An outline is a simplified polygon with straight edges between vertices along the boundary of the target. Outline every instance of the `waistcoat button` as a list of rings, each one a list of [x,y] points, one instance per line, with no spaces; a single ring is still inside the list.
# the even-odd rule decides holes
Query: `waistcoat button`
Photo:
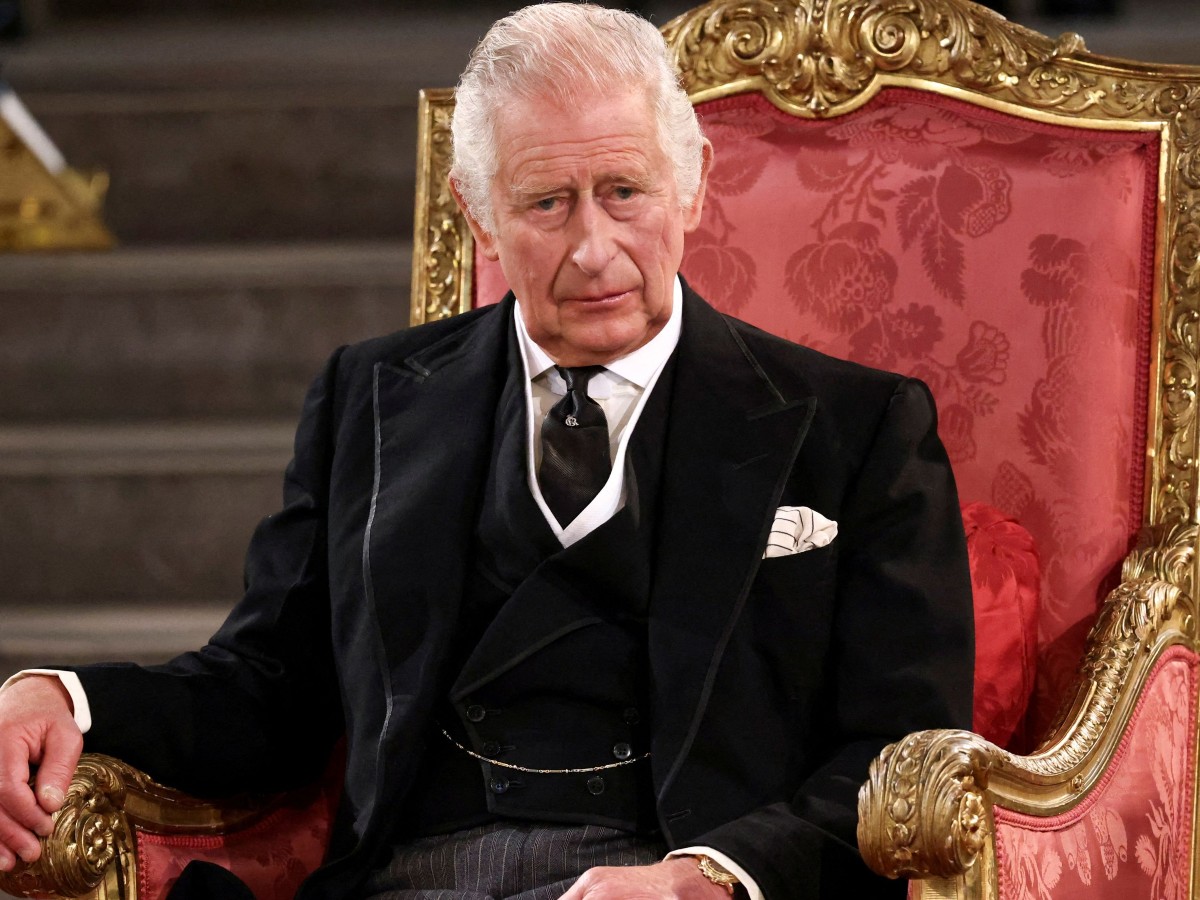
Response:
[[[627,724],[632,725],[640,723],[640,713],[635,707],[628,707],[623,712],[623,721]]]
[[[476,723],[483,721],[486,717],[487,713],[484,707],[477,704],[473,704],[466,709],[466,716],[469,721]]]
[[[618,742],[613,747],[612,751],[613,755],[617,760],[622,761],[628,760],[632,755],[633,752],[630,744],[626,742]]]
[[[484,755],[494,758],[500,754],[501,748],[498,742],[494,741],[488,741],[483,744],[482,750]]]
[[[492,776],[489,786],[493,793],[498,794],[503,794],[508,790],[510,785],[508,779],[503,776]]]
[[[604,778],[598,774],[588,779],[586,783],[586,787],[589,793],[593,795],[599,795],[603,793],[606,786]]]

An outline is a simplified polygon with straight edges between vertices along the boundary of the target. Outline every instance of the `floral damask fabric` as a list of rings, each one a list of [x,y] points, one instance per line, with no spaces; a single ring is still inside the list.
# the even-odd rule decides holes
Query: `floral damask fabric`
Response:
[[[962,501],[985,501],[1032,532],[1042,564],[1037,682],[1027,743],[1049,722],[1068,686],[1100,598],[1111,585],[1141,519],[1158,149],[1156,134],[1089,130],[1037,123],[934,94],[895,87],[848,115],[816,122],[787,115],[755,93],[700,104],[698,112],[716,151],[700,228],[688,238],[682,271],[696,289],[719,308],[770,331],[840,357],[920,377],[937,397],[941,435],[954,465]],[[478,297],[497,300],[506,288],[498,267],[476,257]]]
[[[1044,900],[1142,898],[1149,900],[1184,900],[1188,896],[1194,787],[1192,777],[1196,735],[1196,656],[1181,647],[1166,652],[1151,676],[1112,763],[1101,783],[1077,807],[1059,817],[1039,818],[995,808],[997,865],[1000,894],[1009,900]]]
[[[923,92],[893,88],[847,117],[815,122],[784,114],[754,93],[715,101],[698,108],[716,153],[701,227],[688,242],[683,270],[697,290],[731,312],[764,328],[838,356],[922,378],[938,399],[939,431],[954,466],[963,502],[985,501],[1032,532],[1042,564],[1038,681],[1031,728],[1036,733],[1053,715],[1077,663],[1087,628],[1140,522],[1158,143],[1152,135],[1090,131],[1038,124]]]

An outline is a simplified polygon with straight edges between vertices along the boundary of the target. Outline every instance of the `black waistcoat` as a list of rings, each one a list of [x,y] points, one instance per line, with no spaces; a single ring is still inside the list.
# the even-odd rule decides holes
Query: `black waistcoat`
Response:
[[[464,594],[457,641],[447,675],[447,692],[406,807],[403,828],[409,836],[441,833],[504,817],[534,821],[596,824],[649,833],[657,829],[648,752],[646,612],[653,568],[654,526],[674,360],[663,371],[631,438],[625,465],[626,504],[615,516],[567,549],[561,547],[531,495],[526,478],[526,419],[522,368],[513,339],[510,348],[510,374],[498,408],[493,453]],[[532,769],[589,769],[594,771],[549,774],[508,769],[475,759],[441,733],[443,728],[457,743],[483,757]],[[599,768],[636,759],[620,767]]]

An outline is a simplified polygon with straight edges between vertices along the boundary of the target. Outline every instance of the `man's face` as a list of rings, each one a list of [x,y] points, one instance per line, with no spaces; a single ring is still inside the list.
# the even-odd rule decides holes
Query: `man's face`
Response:
[[[567,108],[553,102],[515,102],[501,110],[495,130],[500,163],[491,187],[495,228],[489,235],[474,221],[471,226],[486,258],[499,261],[509,284],[519,299],[528,333],[559,365],[601,365],[639,348],[660,331],[670,316],[674,280],[683,254],[684,234],[698,226],[705,176],[694,202],[687,210],[680,208],[672,163],[661,147],[653,111],[644,91],[636,90]],[[705,147],[705,175],[710,149]]]

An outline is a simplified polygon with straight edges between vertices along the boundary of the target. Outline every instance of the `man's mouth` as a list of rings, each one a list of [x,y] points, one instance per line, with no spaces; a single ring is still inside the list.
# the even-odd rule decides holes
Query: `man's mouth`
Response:
[[[588,304],[614,304],[620,302],[626,298],[632,293],[632,289],[628,290],[606,293],[597,293],[567,298],[571,301]]]

